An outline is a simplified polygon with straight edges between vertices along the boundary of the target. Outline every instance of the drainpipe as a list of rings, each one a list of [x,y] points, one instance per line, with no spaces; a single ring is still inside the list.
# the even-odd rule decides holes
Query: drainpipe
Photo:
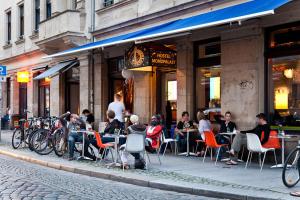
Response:
[[[91,50],[91,63],[89,72],[90,76],[90,89],[91,87],[90,94],[90,103],[91,109],[93,113],[95,112],[94,109],[95,99],[94,90],[95,86],[94,79],[95,74],[94,73],[95,64],[94,57],[94,50]],[[91,0],[91,32],[92,34],[95,30],[95,0]],[[95,38],[93,34],[92,37],[92,42],[95,42]]]

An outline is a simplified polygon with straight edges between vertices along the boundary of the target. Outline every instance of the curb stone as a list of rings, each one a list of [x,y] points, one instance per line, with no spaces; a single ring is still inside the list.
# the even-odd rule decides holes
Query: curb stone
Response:
[[[104,173],[81,169],[79,168],[75,168],[68,166],[45,161],[32,158],[28,156],[24,156],[20,155],[4,150],[0,150],[0,154],[11,157],[28,162],[47,167],[55,169],[69,172],[77,174],[89,176],[103,179],[121,182],[135,185],[144,187],[148,187],[162,190],[195,195],[219,198],[237,200],[278,200],[278,198],[268,198],[235,194],[217,191],[209,190],[180,186],[173,185],[162,183],[158,183],[154,181],[148,181],[139,179],[124,177],[124,176],[108,174]]]

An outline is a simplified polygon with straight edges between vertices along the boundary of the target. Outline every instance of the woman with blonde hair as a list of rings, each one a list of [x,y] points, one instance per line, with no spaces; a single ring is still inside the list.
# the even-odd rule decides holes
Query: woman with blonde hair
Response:
[[[210,131],[211,129],[211,124],[209,120],[207,118],[203,111],[198,111],[197,116],[197,120],[198,118],[199,124],[198,129],[201,136],[201,138],[204,142],[205,138],[204,131]]]
[[[198,128],[200,135],[199,134],[199,139],[204,141],[205,139],[204,131],[210,131],[211,129],[211,124],[209,120],[208,120],[206,115],[205,115],[203,111],[198,111],[197,114],[197,118],[199,122]],[[202,147],[201,146],[201,151],[196,153],[198,156],[202,156],[204,155],[204,151]]]

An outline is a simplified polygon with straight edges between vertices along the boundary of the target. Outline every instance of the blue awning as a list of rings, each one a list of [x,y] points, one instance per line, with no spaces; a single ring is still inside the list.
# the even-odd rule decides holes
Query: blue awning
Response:
[[[156,26],[152,27],[126,34],[121,35],[106,39],[80,46],[45,57],[47,58],[56,57],[75,53],[83,51],[125,43],[131,42],[164,36],[172,35],[176,34],[190,31],[207,27],[215,26],[229,23],[234,22],[246,20],[253,18],[274,14],[275,12],[274,10],[285,4],[291,0],[251,0],[251,1],[244,3],[198,15],[184,19],[180,19]]]
[[[52,77],[58,74],[59,72],[60,71],[64,69],[68,69],[78,64],[78,61],[74,61],[75,60],[71,61],[68,61],[59,63],[53,67],[52,67],[39,75],[32,79],[34,80],[38,80],[43,79],[48,77]]]

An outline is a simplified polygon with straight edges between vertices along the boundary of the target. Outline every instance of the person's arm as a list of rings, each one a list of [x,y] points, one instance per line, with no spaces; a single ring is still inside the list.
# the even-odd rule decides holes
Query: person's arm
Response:
[[[200,131],[198,132],[202,134],[203,132],[204,134],[204,128],[205,124],[204,126],[205,121],[204,120],[200,120],[198,130]]]
[[[59,117],[60,120],[63,120],[68,116],[72,114],[70,112],[66,112],[68,113],[65,113],[60,116]]]
[[[261,131],[264,131],[264,137],[261,142],[262,145],[266,143],[268,141],[270,133],[270,127],[268,126],[264,126],[263,130]],[[262,134],[262,133],[263,132],[259,133]]]
[[[240,132],[242,133],[256,133],[257,129],[257,127],[254,128],[254,129],[243,131]]]
[[[162,131],[162,126],[158,125],[159,126],[156,126],[152,132],[148,132],[148,129],[147,132],[147,136],[152,137],[156,135],[161,133]]]

